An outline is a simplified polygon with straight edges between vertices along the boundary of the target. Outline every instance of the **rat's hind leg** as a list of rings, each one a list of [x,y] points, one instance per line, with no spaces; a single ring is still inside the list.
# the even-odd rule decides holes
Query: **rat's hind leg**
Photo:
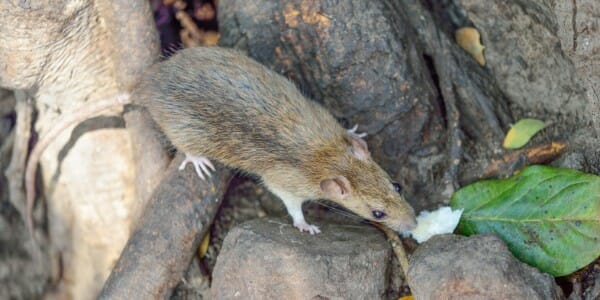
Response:
[[[208,177],[212,176],[211,175],[211,170],[215,172],[215,168],[208,158],[201,156],[196,156],[185,153],[185,158],[179,167],[180,171],[184,169],[188,163],[191,163],[194,167],[197,174],[202,180],[206,180],[204,174]]]

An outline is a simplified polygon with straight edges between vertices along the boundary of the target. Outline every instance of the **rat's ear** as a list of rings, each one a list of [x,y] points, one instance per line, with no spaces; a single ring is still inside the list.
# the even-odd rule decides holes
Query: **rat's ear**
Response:
[[[370,157],[370,153],[368,149],[367,143],[360,137],[354,134],[349,134],[349,138],[351,143],[351,151],[354,156],[361,160],[365,160],[369,158]]]
[[[336,177],[322,180],[320,184],[321,189],[326,196],[333,199],[342,199],[351,194],[352,190],[350,183],[344,176],[338,176]]]

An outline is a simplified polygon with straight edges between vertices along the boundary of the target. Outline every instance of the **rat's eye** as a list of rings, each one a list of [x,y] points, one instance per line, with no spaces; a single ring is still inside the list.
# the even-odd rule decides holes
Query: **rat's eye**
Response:
[[[375,219],[381,219],[385,217],[387,215],[382,211],[378,210],[374,210],[373,209],[372,214]]]
[[[394,188],[397,193],[401,193],[402,189],[402,186],[398,183],[393,183]]]

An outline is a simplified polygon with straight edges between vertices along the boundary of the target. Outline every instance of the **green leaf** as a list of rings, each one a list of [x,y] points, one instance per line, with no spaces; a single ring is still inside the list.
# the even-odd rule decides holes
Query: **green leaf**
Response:
[[[503,143],[503,147],[507,149],[517,149],[525,145],[534,135],[545,127],[544,122],[534,119],[522,119],[515,124],[511,128],[506,135]]]
[[[568,169],[560,169],[544,166],[530,166],[517,175],[507,179],[481,181],[465,187],[454,194],[451,201],[453,209],[465,209],[458,227],[459,232],[468,235],[483,233],[494,233],[502,238],[516,257],[525,262],[555,276],[567,275],[587,265],[600,256],[600,177]]]

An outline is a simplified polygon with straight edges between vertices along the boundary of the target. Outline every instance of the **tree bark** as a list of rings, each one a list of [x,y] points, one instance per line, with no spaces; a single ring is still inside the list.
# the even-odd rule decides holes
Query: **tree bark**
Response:
[[[515,120],[526,117],[537,117],[555,125],[556,130],[547,130],[546,140],[538,138],[531,141],[531,147],[541,147],[551,141],[564,140],[564,133],[579,130],[580,134],[595,140],[592,134],[582,132],[591,117],[582,110],[586,102],[571,63],[556,45],[556,25],[551,10],[544,1],[504,3],[498,0],[489,5],[478,1],[425,1],[411,0],[389,1],[316,1],[300,0],[276,2],[255,0],[250,4],[237,0],[224,0],[220,2],[221,45],[241,49],[257,60],[294,80],[310,97],[326,106],[346,127],[356,123],[369,134],[367,140],[375,159],[398,181],[404,184],[408,199],[417,209],[432,208],[448,201],[455,189],[460,187],[460,178],[469,178],[473,165],[482,170],[491,159],[511,152],[501,147],[505,132]],[[454,42],[454,31],[461,27],[475,25],[481,33],[487,64],[482,67]],[[571,151],[584,152],[585,156],[595,160],[598,155],[585,140],[574,141],[570,138],[566,143],[572,146]],[[559,150],[542,161],[551,162],[564,152]],[[517,32],[509,30],[510,23],[521,29]],[[502,24],[503,28],[495,28],[493,24]]]
[[[162,183],[155,189],[143,214],[104,287],[99,297],[101,299],[164,299],[169,297],[172,291],[182,278],[190,263],[202,238],[207,232],[220,204],[230,178],[230,172],[219,166],[208,181],[201,181],[191,167],[184,171],[177,170],[184,156],[180,155],[170,163]]]
[[[159,53],[157,36],[148,1],[80,1],[62,0],[49,4],[44,1],[3,1],[0,7],[0,86],[14,90],[21,90],[32,96],[32,106],[37,110],[31,136],[42,136],[52,127],[56,119],[69,114],[88,104],[130,89],[145,68],[158,58]],[[74,133],[70,127],[54,141],[40,158],[41,181],[35,216],[37,236],[49,235],[49,243],[41,243],[44,263],[50,261],[53,277],[48,281],[58,283],[57,297],[83,299],[93,298],[99,290],[128,237],[136,192],[134,188],[134,169],[130,139],[116,110],[112,110],[111,117],[93,118],[77,126]],[[28,146],[23,153],[13,153],[16,157],[27,155]],[[30,140],[25,136],[15,136],[16,142],[25,139]],[[41,265],[41,261],[33,261],[32,265]],[[39,205],[41,199],[46,200],[46,205]]]

